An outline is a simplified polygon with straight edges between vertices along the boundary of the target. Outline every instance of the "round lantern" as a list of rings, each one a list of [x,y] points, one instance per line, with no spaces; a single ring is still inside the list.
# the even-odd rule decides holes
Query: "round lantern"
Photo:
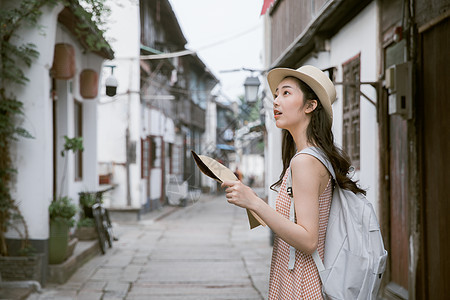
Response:
[[[51,72],[52,76],[57,79],[61,79],[65,80],[73,78],[75,74],[75,51],[73,46],[69,44],[63,43],[59,43],[55,45],[53,65],[52,64]]]
[[[98,91],[98,77],[97,72],[91,69],[84,69],[80,74],[80,93],[83,98],[88,99],[92,99],[97,97]]]

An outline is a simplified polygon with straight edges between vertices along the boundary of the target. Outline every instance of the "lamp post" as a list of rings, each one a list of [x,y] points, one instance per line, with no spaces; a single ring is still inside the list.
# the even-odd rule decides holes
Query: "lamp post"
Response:
[[[252,104],[250,103],[255,103],[258,99],[258,91],[260,84],[258,77],[250,76],[251,77],[247,77],[244,83],[245,93],[245,98],[247,103]]]

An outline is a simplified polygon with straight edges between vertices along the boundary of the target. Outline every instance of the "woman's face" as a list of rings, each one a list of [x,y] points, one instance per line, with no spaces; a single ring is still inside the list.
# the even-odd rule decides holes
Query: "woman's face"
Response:
[[[304,96],[296,80],[297,79],[287,77],[280,82],[275,92],[273,105],[274,109],[274,117],[278,128],[286,129],[288,130],[297,126],[301,122],[305,122],[305,114],[302,108],[304,107]]]

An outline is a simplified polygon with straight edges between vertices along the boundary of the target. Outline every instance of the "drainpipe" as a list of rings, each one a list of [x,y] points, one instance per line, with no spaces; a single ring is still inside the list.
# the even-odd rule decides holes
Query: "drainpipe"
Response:
[[[127,206],[131,206],[131,198],[130,179],[130,139],[129,126],[127,126],[126,133],[126,192],[127,202]]]

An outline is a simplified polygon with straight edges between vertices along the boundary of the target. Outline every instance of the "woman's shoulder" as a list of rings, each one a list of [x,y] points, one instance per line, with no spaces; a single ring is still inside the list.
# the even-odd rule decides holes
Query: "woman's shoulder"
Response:
[[[300,153],[293,157],[291,161],[291,169],[293,172],[307,174],[316,173],[320,175],[324,175],[324,173],[328,174],[328,172],[325,166],[315,157],[311,155],[304,153]]]

